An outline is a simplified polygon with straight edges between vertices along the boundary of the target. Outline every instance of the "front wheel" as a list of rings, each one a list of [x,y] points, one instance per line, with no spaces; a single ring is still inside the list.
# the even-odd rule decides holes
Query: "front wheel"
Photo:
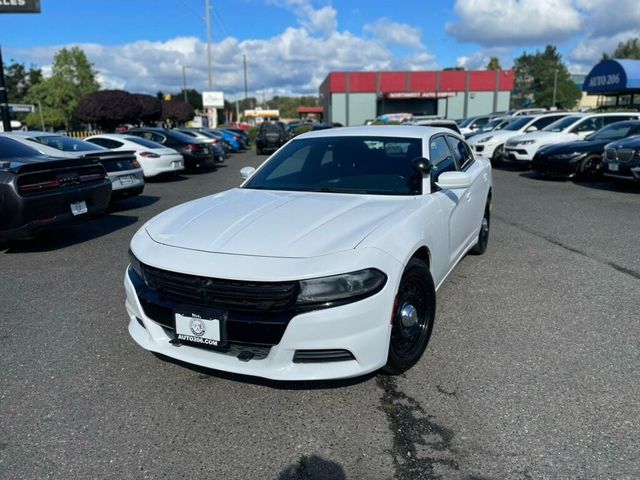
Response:
[[[497,147],[496,147],[492,155],[490,162],[492,166],[495,166],[499,164],[501,158],[504,151],[504,144]]]
[[[588,156],[580,162],[578,164],[576,173],[580,178],[587,179],[596,177],[600,173],[601,163],[601,159],[597,154]]]
[[[480,255],[484,254],[487,248],[488,244],[490,228],[490,200],[488,200],[486,204],[485,209],[481,223],[480,231],[478,235],[478,240],[476,244],[471,248],[470,253],[476,255]]]
[[[390,343],[387,364],[381,369],[384,373],[396,375],[404,372],[413,366],[421,358],[430,338],[435,317],[436,303],[435,287],[428,266],[422,261],[413,257],[409,262],[402,276],[396,299],[393,315]]]

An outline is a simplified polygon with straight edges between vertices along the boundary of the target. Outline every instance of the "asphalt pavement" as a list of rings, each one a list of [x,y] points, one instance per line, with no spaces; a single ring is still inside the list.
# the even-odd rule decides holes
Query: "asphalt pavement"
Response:
[[[340,382],[278,383],[195,368],[161,359],[139,348],[128,336],[122,283],[130,238],[143,222],[171,206],[239,185],[241,166],[257,166],[264,158],[251,151],[233,155],[219,168],[146,184],[144,195],[117,203],[105,217],[0,250],[0,479],[186,478],[197,479],[565,479],[636,478],[640,475],[640,255],[640,188],[603,182],[583,183],[542,181],[520,171],[494,170],[494,198],[490,244],[486,255],[465,258],[438,292],[435,330],[423,359],[402,377],[376,375]]]

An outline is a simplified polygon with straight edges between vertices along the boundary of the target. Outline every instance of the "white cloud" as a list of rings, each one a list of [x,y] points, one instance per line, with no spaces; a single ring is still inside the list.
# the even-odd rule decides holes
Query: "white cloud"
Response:
[[[446,32],[460,41],[477,43],[484,46],[538,45],[548,43],[557,43],[569,39],[580,31],[582,23],[581,15],[569,0],[456,0],[455,10],[460,22],[446,24]]]
[[[374,22],[366,25],[362,29],[387,45],[395,45],[420,50],[425,48],[421,40],[422,32],[420,28],[411,26],[407,24],[393,21],[387,18],[381,18]]]
[[[337,12],[332,6],[328,5],[318,9],[314,8],[311,0],[266,0],[271,4],[288,9],[296,15],[301,26],[310,32],[328,35],[337,29]]]
[[[508,56],[510,51],[508,48],[497,47],[497,48],[488,49],[474,52],[469,55],[457,57],[456,64],[459,67],[463,67],[469,70],[485,70],[492,57],[498,57],[500,64],[503,69],[510,68],[513,62]]]
[[[613,35],[632,30],[637,30],[640,23],[640,3],[636,0],[606,0],[576,0],[576,5],[584,11],[585,24],[589,32],[589,36],[593,38]]]

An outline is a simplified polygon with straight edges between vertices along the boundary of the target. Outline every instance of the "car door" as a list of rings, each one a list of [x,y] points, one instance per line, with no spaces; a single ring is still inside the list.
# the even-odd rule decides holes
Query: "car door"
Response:
[[[452,135],[445,135],[459,170],[465,172],[470,176],[471,182],[470,186],[465,189],[455,189],[460,191],[462,200],[452,221],[451,229],[453,238],[457,239],[459,247],[454,253],[456,260],[475,239],[478,234],[486,202],[486,194],[489,180],[481,162],[475,160],[469,148],[464,141]]]
[[[440,278],[444,278],[449,270],[453,267],[463,247],[467,234],[463,230],[464,218],[469,215],[465,204],[464,197],[467,189],[441,189],[437,184],[439,176],[445,172],[458,171],[459,167],[444,134],[437,134],[430,138],[429,145],[430,160],[432,164],[431,176],[432,194],[436,200],[445,219],[445,231],[441,233],[448,236],[448,250],[446,271],[440,272]]]

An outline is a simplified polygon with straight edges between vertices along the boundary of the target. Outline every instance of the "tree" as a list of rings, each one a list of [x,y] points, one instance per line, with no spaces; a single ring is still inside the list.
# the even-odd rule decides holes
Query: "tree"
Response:
[[[5,79],[5,84],[10,103],[24,103],[28,90],[34,85],[40,82],[43,78],[41,70],[32,65],[28,68],[22,63],[19,63],[12,60],[12,63],[4,65]]]
[[[55,127],[62,126],[68,129],[76,123],[75,113],[78,103],[83,96],[97,91],[99,87],[96,77],[96,73],[83,51],[77,47],[69,49],[63,48],[55,54],[52,66],[52,75],[38,83],[29,89],[28,98],[32,103],[42,102],[45,117],[60,123],[49,124]]]
[[[619,42],[617,47],[614,52],[610,56],[606,53],[603,54],[603,59],[619,58],[620,59],[640,59],[640,38],[633,38],[623,42]]]
[[[162,119],[171,125],[182,123],[184,123],[192,119],[194,115],[194,109],[188,104],[182,101],[176,100],[169,101],[162,101]]]
[[[133,96],[140,106],[139,118],[139,123],[150,124],[156,122],[162,118],[162,103],[160,99],[154,96],[143,94],[131,94]]]
[[[515,79],[514,91],[512,97],[513,108],[521,108],[533,105],[540,107],[550,107],[573,108],[582,94],[579,88],[571,79],[566,66],[562,61],[560,55],[557,51],[555,46],[548,45],[542,53],[538,51],[534,54],[524,54],[514,61]],[[554,92],[554,79],[557,74],[555,105],[553,104]]]
[[[194,89],[186,89],[187,99],[187,103],[197,110],[202,110],[203,106],[202,99],[202,94]],[[177,93],[173,93],[172,97],[176,99],[183,100],[184,98],[184,94],[185,90],[181,90]]]
[[[491,57],[487,65],[486,70],[494,70],[492,71],[502,70],[498,57]]]
[[[108,131],[114,131],[117,126],[122,124],[136,122],[140,115],[142,108],[136,98],[127,92],[120,90],[104,90],[85,95],[80,100],[76,109],[77,118],[83,122],[96,123],[102,128]]]

